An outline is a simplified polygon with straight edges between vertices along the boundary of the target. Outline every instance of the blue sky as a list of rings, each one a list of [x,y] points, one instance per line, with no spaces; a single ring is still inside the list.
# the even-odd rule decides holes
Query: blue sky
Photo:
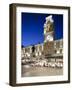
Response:
[[[22,20],[21,25],[22,25],[21,28],[21,34],[22,32],[21,36],[22,40],[21,39],[21,44],[24,46],[34,45],[39,43],[43,43],[44,39],[44,37],[43,33],[44,29],[43,26],[45,22],[45,18],[50,15],[54,16],[53,17],[54,23],[54,38],[55,40],[63,38],[63,15],[50,14],[36,13],[22,13],[21,16],[21,22]]]

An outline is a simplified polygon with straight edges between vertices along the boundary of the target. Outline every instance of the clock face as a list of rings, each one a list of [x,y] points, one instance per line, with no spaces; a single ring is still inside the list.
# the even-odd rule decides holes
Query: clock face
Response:
[[[50,35],[48,35],[46,39],[48,41],[53,41],[53,37]]]
[[[48,41],[51,37],[49,34],[47,37],[47,39]]]

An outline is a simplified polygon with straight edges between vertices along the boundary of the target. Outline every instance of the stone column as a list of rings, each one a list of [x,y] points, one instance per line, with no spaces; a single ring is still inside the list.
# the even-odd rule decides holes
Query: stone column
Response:
[[[43,48],[44,48],[42,43],[42,50],[43,52]]]
[[[32,47],[30,47],[30,53],[32,53]]]

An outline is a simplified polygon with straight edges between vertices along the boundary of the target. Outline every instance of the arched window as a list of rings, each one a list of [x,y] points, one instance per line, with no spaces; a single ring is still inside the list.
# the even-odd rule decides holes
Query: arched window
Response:
[[[57,50],[55,50],[55,55],[57,52]]]
[[[60,49],[60,53],[62,53],[62,49]]]
[[[35,46],[33,46],[32,49],[32,53],[36,52],[35,51]]]

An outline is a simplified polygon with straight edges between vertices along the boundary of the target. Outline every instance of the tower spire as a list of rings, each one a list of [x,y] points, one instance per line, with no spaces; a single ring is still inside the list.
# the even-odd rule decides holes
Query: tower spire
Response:
[[[51,41],[53,41],[53,36],[54,38],[53,34],[54,30],[54,21],[52,17],[52,15],[49,16],[45,18],[46,20],[46,22],[44,24],[44,42]]]

